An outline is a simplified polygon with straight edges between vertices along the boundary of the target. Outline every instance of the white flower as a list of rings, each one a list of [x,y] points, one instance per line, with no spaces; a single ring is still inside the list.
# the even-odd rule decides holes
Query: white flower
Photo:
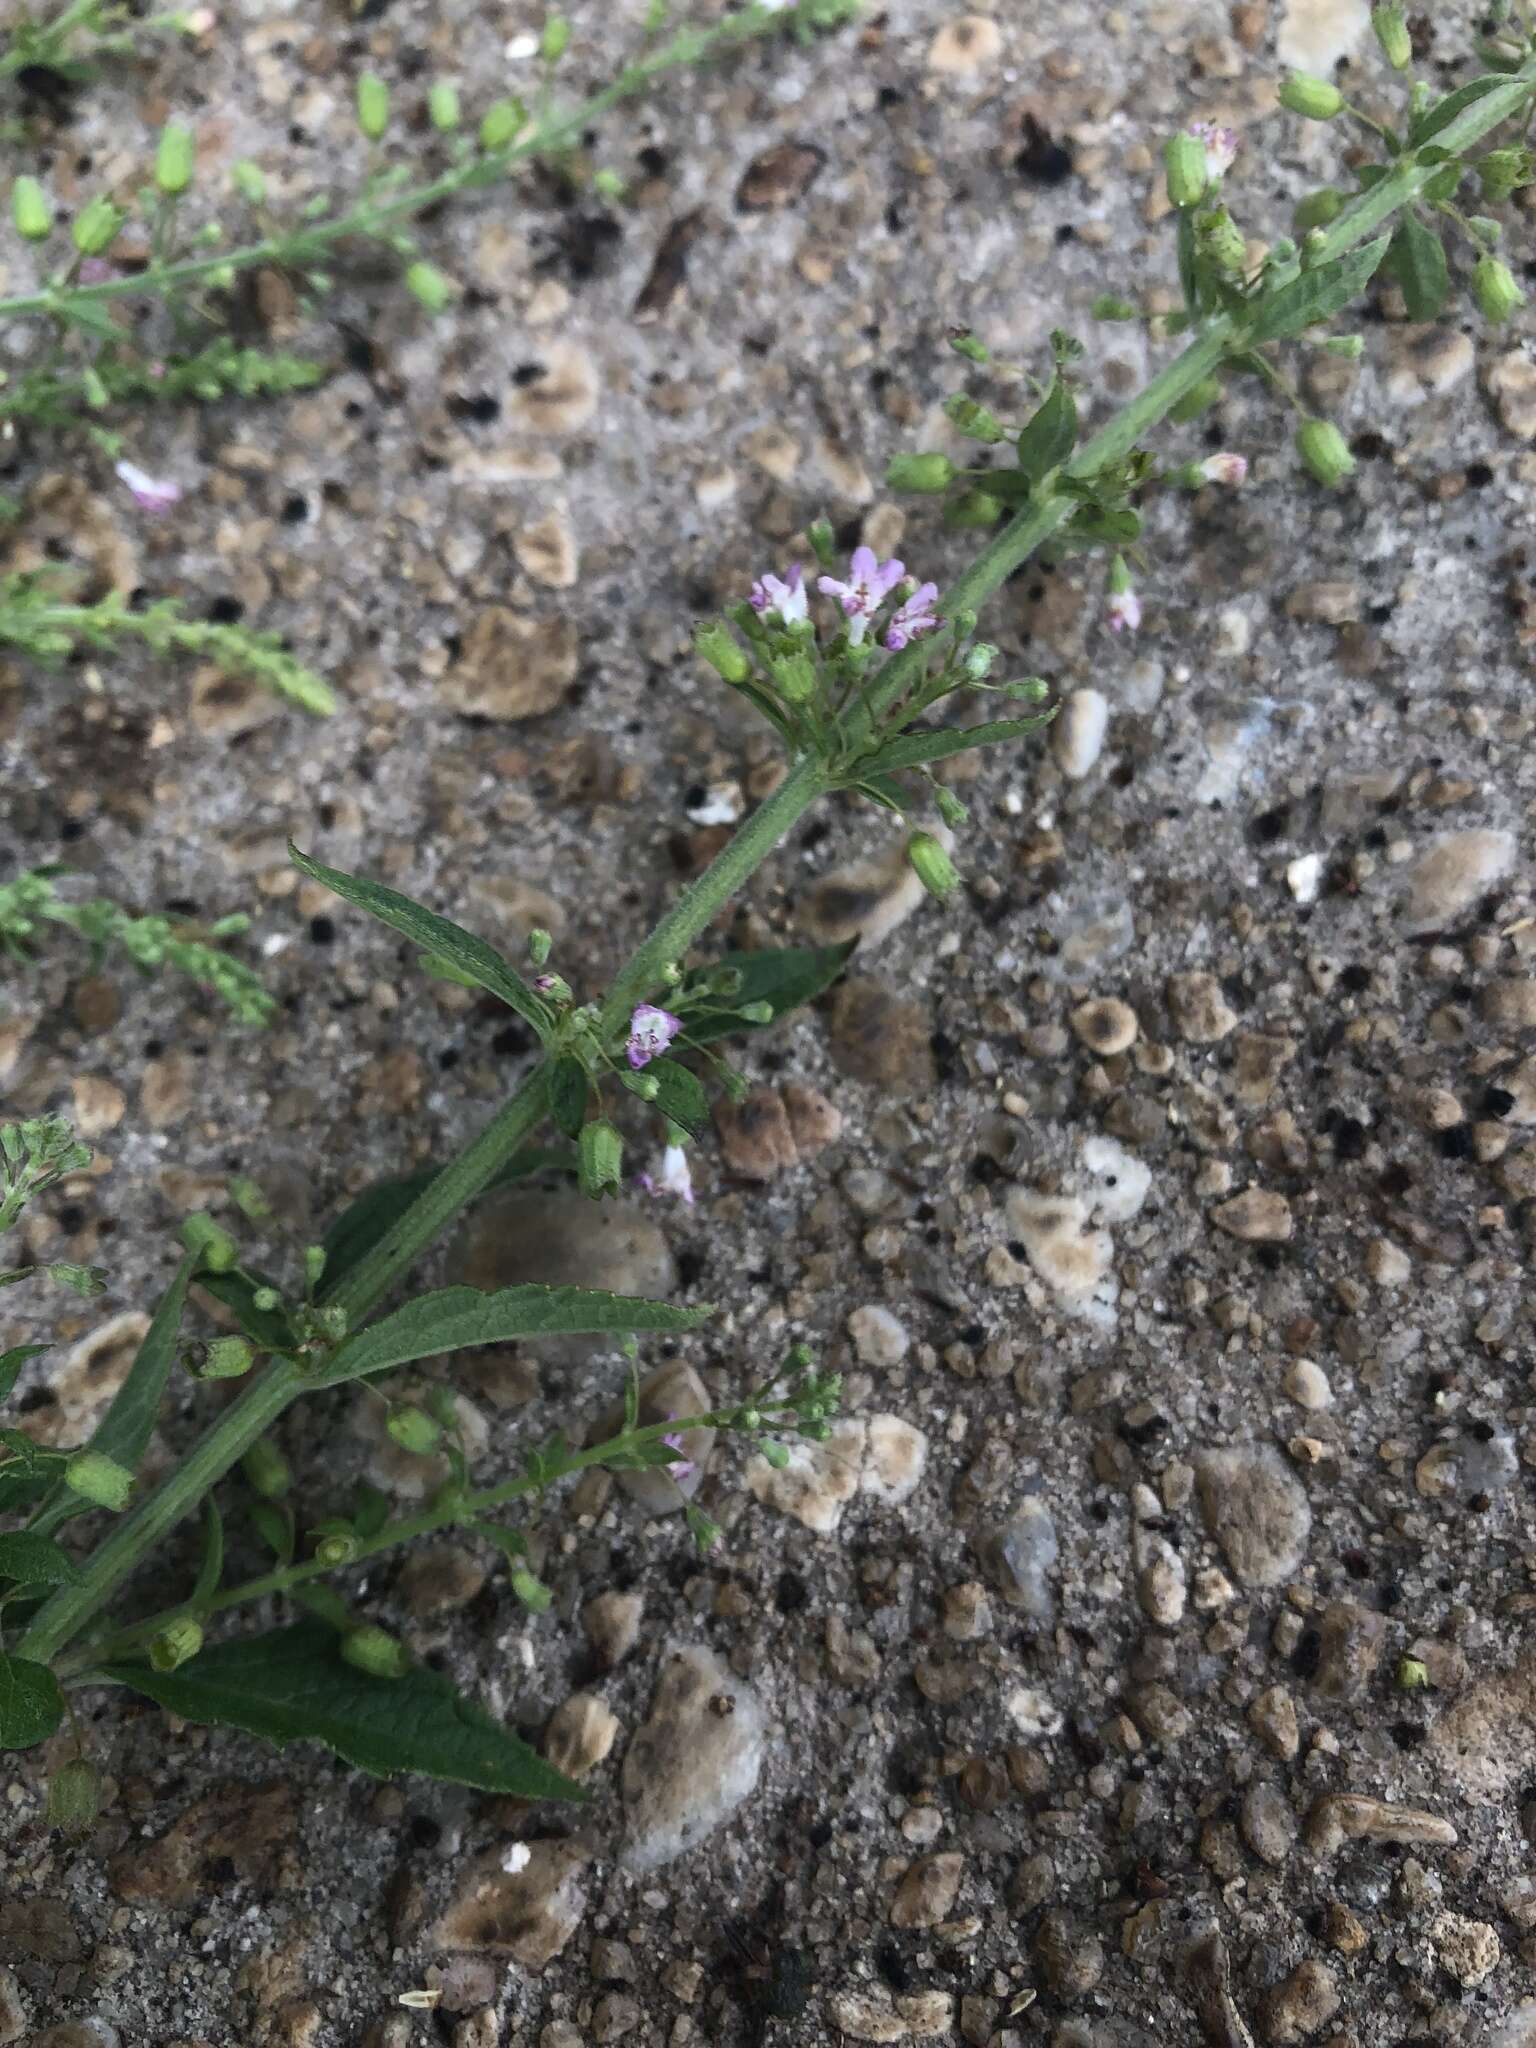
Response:
[[[138,505],[147,512],[158,515],[176,504],[182,496],[181,486],[173,480],[156,478],[126,459],[115,464],[115,474],[128,489]]]

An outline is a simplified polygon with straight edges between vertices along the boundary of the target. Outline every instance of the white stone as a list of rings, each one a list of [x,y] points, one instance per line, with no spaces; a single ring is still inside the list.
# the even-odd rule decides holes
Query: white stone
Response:
[[[859,1360],[866,1365],[893,1367],[906,1356],[910,1340],[905,1327],[891,1311],[878,1304],[867,1304],[854,1311],[849,1317],[847,1326]]]
[[[861,1479],[861,1489],[877,1500],[892,1506],[905,1502],[917,1488],[925,1472],[930,1441],[922,1431],[895,1414],[883,1413],[870,1416],[867,1431],[867,1459]]]
[[[629,1872],[646,1873],[671,1862],[709,1836],[755,1790],[765,1749],[766,1724],[758,1697],[714,1652],[700,1645],[674,1647],[666,1660],[647,1720],[632,1739],[622,1770],[621,1787],[626,1811],[626,1842],[620,1860]]]
[[[1368,29],[1370,14],[1368,0],[1287,0],[1277,36],[1277,59],[1282,66],[1328,76],[1340,59],[1351,53]]]
[[[1123,1222],[1135,1216],[1143,1206],[1151,1184],[1151,1169],[1115,1139],[1095,1133],[1084,1141],[1081,1152],[1082,1162],[1093,1180],[1089,1200],[1094,1221],[1108,1225]]]
[[[1314,853],[1300,856],[1288,863],[1285,872],[1288,889],[1297,902],[1306,905],[1314,904],[1319,894],[1324,862],[1321,855]]]
[[[1110,708],[1107,698],[1096,689],[1078,689],[1068,697],[1052,726],[1052,748],[1058,766],[1069,779],[1080,780],[1089,773],[1099,758],[1107,729]]]

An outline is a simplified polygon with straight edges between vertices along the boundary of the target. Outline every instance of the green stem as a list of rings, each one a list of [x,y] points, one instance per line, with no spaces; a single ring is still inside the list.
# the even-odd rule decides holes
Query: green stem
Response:
[[[192,1613],[199,1620],[266,1597],[286,1594],[320,1577],[350,1569],[386,1551],[454,1526],[462,1527],[513,1502],[546,1490],[563,1479],[669,1437],[706,1429],[728,1429],[740,1426],[739,1406],[637,1427],[584,1450],[568,1452],[557,1469],[532,1477],[526,1475],[477,1492],[445,1500],[414,1515],[393,1520],[373,1536],[360,1541],[353,1555],[342,1565],[325,1564],[314,1558],[273,1570],[228,1589],[194,1607],[183,1601],[83,1649],[56,1669],[60,1678],[68,1678],[120,1656],[148,1641],[175,1620]],[[764,1422],[792,1411],[793,1403],[782,1401],[762,1405],[757,1411]]]
[[[352,236],[379,236],[463,191],[496,184],[522,162],[576,147],[588,127],[618,103],[643,91],[663,74],[701,62],[722,47],[747,40],[782,25],[783,17],[755,4],[707,28],[685,27],[656,49],[625,68],[605,87],[571,110],[537,120],[526,135],[497,150],[481,152],[435,177],[382,200],[367,196],[342,215],[307,223],[238,248],[149,267],[139,273],[61,291],[52,287],[0,300],[0,320],[58,312],[61,302],[100,303],[117,299],[165,295],[223,274],[259,266],[311,266],[327,248]]]

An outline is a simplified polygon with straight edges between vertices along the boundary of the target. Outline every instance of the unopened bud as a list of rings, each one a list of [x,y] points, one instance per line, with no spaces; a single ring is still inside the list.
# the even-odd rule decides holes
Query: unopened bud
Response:
[[[386,1428],[391,1439],[403,1449],[415,1455],[427,1455],[437,1448],[442,1432],[439,1424],[422,1409],[409,1404],[399,1404],[391,1407],[386,1420]]]
[[[179,196],[191,186],[195,167],[195,139],[191,130],[181,124],[170,122],[162,132],[157,149],[155,168],[155,182],[161,193],[169,197]]]
[[[960,876],[942,843],[930,833],[917,832],[909,839],[906,851],[908,862],[929,894],[941,899],[952,893],[959,886]]]
[[[1344,103],[1342,93],[1331,82],[1316,75],[1294,71],[1283,80],[1278,95],[1280,104],[1289,111],[1304,118],[1323,121],[1332,119],[1342,110]]]
[[[99,1810],[101,1793],[101,1776],[96,1767],[84,1758],[77,1757],[64,1764],[50,1777],[47,1796],[47,1818],[50,1824],[71,1834],[82,1834],[92,1826]]]
[[[105,196],[97,196],[87,203],[72,223],[71,234],[75,249],[84,256],[101,256],[106,253],[123,225],[125,215]]]
[[[937,451],[895,456],[888,462],[885,479],[888,488],[924,494],[938,494],[946,490],[957,473],[955,465],[948,456]]]
[[[789,1448],[782,1443],[771,1439],[760,1440],[758,1448],[765,1461],[775,1470],[783,1470],[790,1464],[791,1456]]]
[[[324,1246],[319,1244],[311,1244],[304,1248],[303,1257],[306,1285],[311,1291],[318,1285],[324,1273],[327,1260],[327,1255]]]
[[[979,489],[966,492],[946,508],[945,521],[949,526],[964,529],[989,527],[997,523],[1005,509],[995,496]]]
[[[1177,208],[1186,209],[1197,205],[1204,196],[1209,183],[1206,146],[1200,138],[1186,130],[1169,137],[1164,146],[1165,175],[1169,200]]]
[[[1008,430],[994,413],[964,393],[956,393],[945,401],[942,409],[960,433],[968,438],[987,443],[998,443],[1008,438]]]
[[[1478,160],[1475,166],[1484,198],[1493,203],[1501,203],[1509,198],[1513,192],[1532,182],[1536,174],[1536,162],[1530,150],[1521,146],[1494,150]]]
[[[545,22],[540,41],[540,54],[544,61],[551,64],[557,62],[569,46],[571,35],[571,25],[567,17],[556,13],[548,16]]]
[[[488,108],[481,121],[479,136],[481,147],[487,151],[499,151],[510,145],[526,122],[526,111],[518,101],[504,98]]]
[[[622,1076],[623,1082],[627,1089],[641,1100],[650,1102],[656,1099],[660,1091],[660,1084],[655,1076],[647,1072],[641,1072]]]
[[[1384,4],[1373,7],[1371,16],[1372,26],[1379,46],[1385,59],[1392,68],[1400,71],[1406,69],[1413,59],[1412,43],[1403,9],[1397,4]]]
[[[359,1547],[356,1535],[348,1526],[333,1526],[317,1532],[314,1555],[317,1562],[328,1568],[335,1568],[350,1562],[356,1555]]]
[[[596,1119],[583,1124],[578,1142],[578,1182],[581,1192],[590,1199],[601,1199],[606,1195],[620,1193],[623,1145],[620,1134],[607,1119]]]
[[[429,313],[438,314],[444,311],[453,299],[456,287],[451,279],[437,267],[427,262],[418,260],[409,265],[405,273],[405,283],[412,294]]]
[[[969,822],[970,815],[964,803],[944,784],[935,784],[932,793],[934,803],[944,823],[952,829],[959,829]]]
[[[367,1675],[382,1679],[398,1679],[406,1675],[411,1667],[409,1655],[402,1644],[386,1630],[374,1624],[361,1624],[346,1632],[341,1639],[341,1653],[344,1660]]]
[[[237,1263],[238,1249],[235,1240],[206,1214],[198,1213],[186,1218],[180,1227],[179,1237],[186,1249],[197,1256],[202,1267],[216,1273],[229,1271]]]
[[[694,636],[695,651],[730,685],[740,685],[752,675],[752,663],[727,625],[718,619],[697,626]]]
[[[966,678],[974,683],[983,680],[990,674],[999,650],[991,644],[980,643],[967,650],[962,666]]]
[[[551,933],[547,929],[536,927],[529,932],[527,944],[529,956],[534,965],[541,967],[546,964],[550,956],[553,942]]]
[[[456,129],[460,120],[460,104],[458,91],[453,82],[448,80],[438,80],[430,89],[428,101],[429,116],[434,127],[440,132],[446,133]]]
[[[526,1566],[514,1565],[510,1573],[510,1584],[515,1597],[525,1606],[535,1613],[546,1612],[552,1603],[552,1595],[549,1588]]]
[[[241,1458],[241,1468],[253,1491],[263,1500],[272,1502],[284,1497],[291,1484],[291,1470],[285,1457],[268,1438],[259,1438]]]
[[[1304,464],[1316,480],[1325,487],[1335,487],[1353,472],[1355,464],[1343,436],[1331,422],[1314,417],[1303,422],[1295,436],[1296,450]]]
[[[759,1000],[742,1005],[737,1013],[744,1021],[756,1025],[765,1025],[771,1023],[777,1014],[772,1003],[764,1000]]]
[[[232,166],[231,177],[238,193],[250,204],[259,206],[265,203],[267,192],[265,175],[257,164],[249,159],[240,159]]]
[[[254,1353],[249,1343],[242,1336],[230,1335],[214,1339],[206,1345],[197,1376],[206,1379],[240,1377],[249,1371],[254,1361]]]
[[[1298,203],[1293,216],[1294,224],[1298,233],[1304,235],[1316,229],[1330,225],[1342,211],[1345,203],[1344,194],[1338,189],[1330,186],[1321,188],[1309,194]]]
[[[823,516],[814,521],[807,529],[807,540],[818,561],[825,568],[830,569],[835,563],[837,556],[835,532],[830,522]]]
[[[149,1662],[155,1671],[163,1673],[172,1672],[195,1657],[203,1646],[204,1632],[200,1624],[191,1616],[184,1616],[170,1623],[153,1638],[149,1646]]]
[[[1500,259],[1486,255],[1480,258],[1474,269],[1472,287],[1474,299],[1484,318],[1492,324],[1500,324],[1511,316],[1525,301],[1526,294],[1521,290],[1508,266]]]
[[[966,359],[979,364],[986,364],[990,359],[990,350],[969,329],[952,329],[948,337],[951,348]]]
[[[12,215],[17,230],[26,240],[41,241],[53,230],[54,218],[52,206],[42,186],[36,178],[24,175],[16,178],[12,187]]]
[[[390,96],[388,87],[382,79],[373,73],[365,73],[359,78],[356,89],[356,112],[359,129],[368,140],[377,141],[385,134],[388,125],[390,110]]]
[[[254,1290],[252,1294],[252,1306],[260,1312],[269,1313],[276,1311],[281,1306],[281,1297],[277,1289],[265,1285]]]
[[[775,657],[769,664],[775,682],[784,699],[791,704],[809,703],[817,693],[818,672],[814,662],[806,652],[797,652],[790,655]]]
[[[1323,346],[1325,353],[1346,360],[1359,360],[1364,350],[1363,337],[1356,335],[1331,336],[1325,339]]]
[[[1246,238],[1226,207],[1217,207],[1202,215],[1197,224],[1197,234],[1201,247],[1217,269],[1229,276],[1239,275],[1248,263]]]
[[[93,1505],[119,1512],[126,1508],[133,1489],[133,1475],[129,1470],[104,1453],[85,1450],[75,1454],[67,1463],[64,1474],[66,1484],[75,1493]]]

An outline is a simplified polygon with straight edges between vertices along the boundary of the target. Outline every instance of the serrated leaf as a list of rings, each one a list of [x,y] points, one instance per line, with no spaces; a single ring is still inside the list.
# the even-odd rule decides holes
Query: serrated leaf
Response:
[[[0,1655],[0,1751],[20,1751],[36,1746],[54,1732],[64,1717],[64,1699],[51,1670],[30,1660]]]
[[[29,1530],[0,1534],[0,1578],[28,1586],[59,1586],[77,1583],[80,1576],[77,1566],[62,1548],[50,1538]]]
[[[589,1093],[589,1079],[585,1068],[579,1060],[567,1053],[554,1062],[549,1085],[549,1103],[550,1115],[556,1126],[568,1139],[577,1140],[584,1122]]]
[[[1329,319],[1358,297],[1385,257],[1391,237],[1384,235],[1355,250],[1306,271],[1262,301],[1249,339],[1254,345],[1290,337],[1319,322]]]
[[[703,1087],[697,1076],[678,1062],[663,1058],[650,1061],[644,1071],[657,1082],[657,1092],[651,1100],[652,1108],[697,1140],[703,1136],[709,1121],[708,1101]]]
[[[951,728],[906,734],[886,744],[873,759],[871,766],[878,771],[892,772],[946,758],[975,747],[1007,742],[1028,736],[1050,720],[1052,713],[1047,711],[1032,718],[996,721],[967,728]]]
[[[487,942],[387,886],[325,866],[289,844],[290,858],[299,870],[399,932],[429,955],[444,959],[460,976],[498,997],[531,1024],[542,1040],[548,1028],[548,1015],[532,989]]]
[[[1409,145],[1417,149],[1449,127],[1461,114],[1507,82],[1503,77],[1485,76],[1470,81],[1442,98],[1410,124]]]
[[[771,1021],[812,1000],[835,981],[858,941],[854,940],[843,944],[816,948],[790,948],[728,953],[712,965],[710,973],[733,969],[742,976],[742,987],[730,1000],[731,1009],[690,1011],[687,1022],[688,1038],[705,1044],[738,1031],[768,1028],[764,1025],[753,1025],[733,1013],[738,1006],[766,1001],[774,1011]]]
[[[1016,442],[1018,467],[1033,485],[1070,456],[1077,438],[1077,407],[1070,385],[1057,373],[1040,407],[1020,431]]]
[[[1410,320],[1427,322],[1436,319],[1449,291],[1449,269],[1441,236],[1411,215],[1403,217],[1392,238],[1387,262],[1403,293]]]
[[[12,1346],[0,1354],[0,1400],[6,1399],[10,1394],[23,1367],[31,1358],[41,1354],[49,1348],[46,1344]]]
[[[441,1169],[429,1166],[406,1176],[379,1182],[364,1190],[337,1218],[322,1241],[327,1255],[321,1297],[326,1298],[361,1260],[367,1256],[437,1177]],[[525,1148],[487,1185],[487,1194],[542,1170],[572,1170],[573,1157],[562,1148]]]
[[[280,1630],[214,1646],[172,1673],[158,1673],[140,1664],[109,1665],[104,1674],[195,1724],[234,1727],[276,1743],[319,1741],[347,1762],[380,1777],[413,1772],[503,1796],[579,1800],[583,1793],[447,1679],[421,1666],[396,1679],[372,1678],[342,1660],[335,1631],[321,1622],[305,1621]]]
[[[683,1332],[698,1326],[711,1311],[577,1287],[528,1285],[488,1293],[463,1285],[425,1294],[365,1328],[341,1347],[332,1364],[313,1377],[311,1386],[330,1386],[377,1373],[416,1360],[467,1347],[561,1334],[624,1334],[643,1331]]]

